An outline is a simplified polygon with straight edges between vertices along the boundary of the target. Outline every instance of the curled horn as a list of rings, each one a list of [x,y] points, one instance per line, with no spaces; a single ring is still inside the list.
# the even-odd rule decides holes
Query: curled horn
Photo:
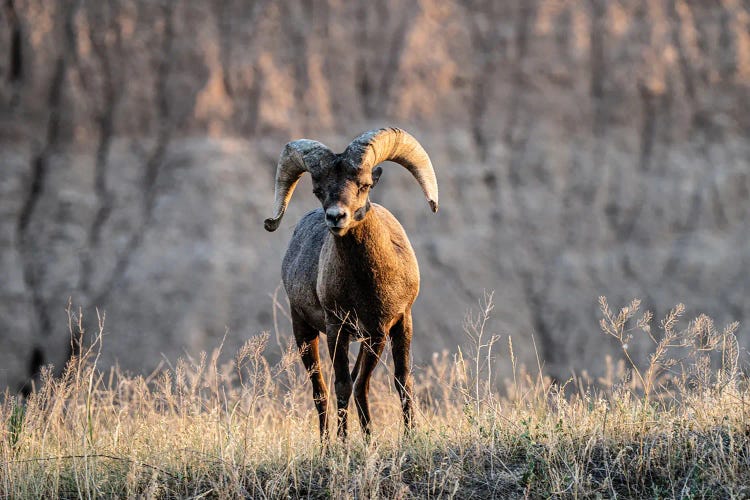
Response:
[[[302,139],[291,142],[286,145],[279,158],[275,180],[275,195],[273,211],[273,216],[264,221],[264,228],[270,232],[275,231],[279,225],[296,186],[300,178],[305,171],[311,172],[319,167],[321,163],[329,160],[335,156],[328,147],[319,142],[306,139]]]
[[[424,149],[416,139],[404,130],[396,128],[384,128],[366,132],[353,140],[344,153],[356,163],[363,167],[372,168],[384,161],[393,161],[400,164],[408,170],[418,182],[424,193],[433,212],[438,212],[438,188],[435,173],[429,157]]]

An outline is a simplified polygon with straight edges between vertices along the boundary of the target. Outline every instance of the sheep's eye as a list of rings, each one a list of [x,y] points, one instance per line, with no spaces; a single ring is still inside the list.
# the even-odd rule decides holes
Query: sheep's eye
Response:
[[[370,185],[366,184],[364,184],[359,186],[359,192],[362,193],[366,192],[370,187]]]

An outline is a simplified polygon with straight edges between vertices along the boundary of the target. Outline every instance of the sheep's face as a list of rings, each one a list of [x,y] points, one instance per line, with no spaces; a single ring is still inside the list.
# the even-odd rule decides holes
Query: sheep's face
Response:
[[[320,201],[324,210],[326,224],[333,235],[342,237],[352,228],[359,224],[365,217],[370,207],[369,194],[370,190],[377,182],[382,171],[379,166],[374,169],[364,167],[360,168],[345,159],[339,159],[319,174],[312,176],[313,192]]]

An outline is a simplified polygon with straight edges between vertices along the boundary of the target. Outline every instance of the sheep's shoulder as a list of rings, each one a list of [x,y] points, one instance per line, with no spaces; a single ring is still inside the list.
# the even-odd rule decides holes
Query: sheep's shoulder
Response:
[[[379,220],[385,233],[390,241],[390,247],[399,259],[416,260],[413,249],[406,233],[403,227],[393,214],[384,207],[377,204],[373,204],[373,209]]]

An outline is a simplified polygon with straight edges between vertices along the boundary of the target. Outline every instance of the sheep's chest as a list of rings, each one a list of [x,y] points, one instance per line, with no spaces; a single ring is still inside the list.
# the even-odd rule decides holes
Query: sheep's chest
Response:
[[[317,293],[320,301],[328,316],[332,314],[340,319],[347,316],[351,319],[355,318],[366,325],[389,324],[393,318],[400,317],[411,305],[415,299],[419,289],[419,274],[416,259],[407,240],[407,246],[394,247],[389,239],[376,246],[372,240],[366,245],[359,245],[354,241],[346,241],[346,237],[342,238],[329,237],[323,245],[318,268]]]

